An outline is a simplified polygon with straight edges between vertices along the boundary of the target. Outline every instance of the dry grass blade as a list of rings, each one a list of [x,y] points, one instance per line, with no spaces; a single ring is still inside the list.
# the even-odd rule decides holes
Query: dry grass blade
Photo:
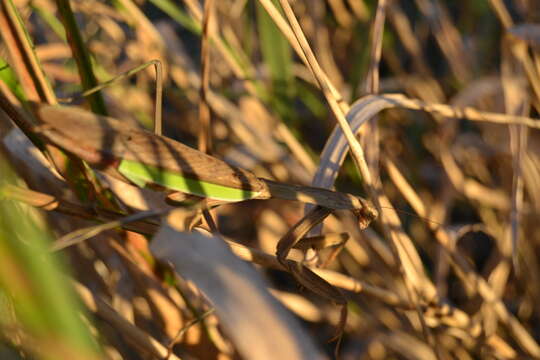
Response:
[[[210,42],[214,44],[235,75],[238,79],[246,80],[245,83],[246,90],[253,94],[257,93],[255,86],[250,80],[254,71],[248,66],[241,66],[230,51],[226,43],[222,37],[220,37],[216,30],[215,33],[212,28],[210,28],[209,37]],[[203,14],[198,3],[192,0],[184,0],[184,2],[196,21],[201,24],[203,20]]]
[[[424,111],[448,117],[463,118],[471,121],[488,122],[499,124],[516,124],[525,125],[532,128],[540,128],[540,120],[521,116],[482,112],[470,107],[458,108],[441,104],[429,104],[419,100],[411,99],[399,94],[387,94],[383,95],[368,95],[356,101],[347,115],[347,119],[353,132],[358,132],[364,123],[385,109],[400,108]],[[336,127],[327,141],[321,157],[321,162],[313,180],[313,185],[325,188],[331,188],[337,176],[340,166],[344,160],[349,148],[340,128]]]
[[[433,349],[429,346],[406,333],[402,332],[399,332],[381,337],[380,342],[386,347],[394,349],[408,359],[429,360],[434,360],[438,359]]]
[[[119,218],[123,215],[100,209],[89,209],[77,204],[42,193],[14,186],[5,186],[0,189],[0,198],[19,201],[35,207],[85,219],[100,220],[115,218]],[[378,288],[330,270],[312,268],[311,270],[333,285],[352,292],[365,292],[369,295],[379,298],[391,305],[409,309],[410,306],[393,294],[383,289]],[[247,261],[251,261],[256,264],[275,269],[284,269],[275,256],[228,241],[234,254]],[[158,230],[158,223],[136,220],[130,224],[125,222],[119,225],[128,230],[147,235],[154,235]],[[320,237],[315,238],[302,238],[297,246],[312,246],[311,240],[319,243]],[[329,236],[329,242],[333,245],[335,240],[334,236]],[[344,238],[344,234],[338,234],[340,241]]]
[[[524,191],[522,163],[525,155],[528,130],[526,127],[517,125],[509,125],[510,145],[513,161],[512,198],[510,216],[510,233],[511,247],[506,246],[502,246],[503,251],[511,250],[511,256],[515,271],[521,271],[519,266],[518,257],[518,245],[520,234],[519,230],[521,221],[524,198]],[[510,38],[503,42],[503,54],[501,66],[501,80],[503,88],[506,112],[510,114],[519,114],[528,113],[529,101],[527,93],[523,85],[524,81],[523,57],[527,56],[524,48],[524,44],[512,42]],[[502,284],[501,288],[505,287],[509,269],[503,272],[506,276],[501,279]],[[509,266],[503,263],[499,267]]]
[[[210,73],[210,39],[209,30],[213,20],[214,6],[214,0],[205,1],[204,8],[204,13],[202,21],[202,30],[201,63],[201,81],[199,107],[199,125],[200,127],[198,137],[198,149],[205,153],[209,153],[211,150],[211,122],[210,124],[211,118],[210,109],[208,104],[207,95],[209,91]]]
[[[295,38],[295,32],[283,18],[281,14],[274,5],[271,0],[258,0],[265,9],[276,25],[287,39],[297,54],[302,60],[304,64],[308,67],[316,78],[321,77],[327,85],[330,92],[336,100],[343,111],[348,111],[348,105],[344,100],[330,80],[324,71],[320,71],[316,74],[310,64],[306,54],[302,47],[301,43]]]
[[[373,178],[372,186],[368,189],[377,206],[381,209],[381,219],[385,233],[392,239],[393,249],[400,259],[402,264],[402,276],[407,288],[407,295],[413,302],[417,299],[418,289],[425,287],[431,290],[426,292],[428,296],[433,297],[433,288],[427,279],[420,266],[420,260],[411,242],[403,230],[398,216],[394,210],[386,207],[390,202],[383,193],[379,176],[379,130],[376,117],[372,117],[362,129],[361,139],[366,151],[366,156]],[[366,93],[375,94],[379,92],[379,66],[382,50],[383,33],[386,14],[386,0],[379,0],[371,34],[371,41],[370,64],[366,81]],[[424,335],[433,347],[435,344],[420,309],[417,305],[417,312]],[[427,285],[422,287],[420,281]],[[415,288],[417,293],[412,292]]]
[[[370,61],[365,83],[365,90],[366,94],[377,94],[379,91],[379,67],[382,54],[382,47],[384,27],[386,15],[386,0],[378,0],[376,13],[371,30],[371,42]],[[372,118],[363,128],[360,138],[362,145],[365,150],[367,162],[374,177],[377,188],[379,183],[378,174],[379,150],[379,133],[376,118]]]
[[[0,25],[2,37],[5,43],[8,48],[13,67],[18,74],[29,100],[42,101],[52,104],[56,104],[56,98],[45,77],[35,53],[33,44],[32,44],[18,13],[12,1],[2,1],[0,5]]]
[[[452,22],[444,3],[438,0],[429,1],[427,0],[414,0],[418,8],[424,15],[433,29],[433,32],[439,46],[447,59],[454,74],[459,81],[467,81],[470,77],[470,59],[469,59],[459,32]]]
[[[509,327],[515,338],[520,344],[530,355],[537,356],[540,354],[540,347],[532,337],[508,311],[505,305],[487,282],[472,270],[470,265],[463,256],[453,249],[451,238],[453,237],[446,229],[430,221],[428,224],[434,233],[437,240],[442,246],[446,255],[451,259],[451,263],[459,274],[464,274],[462,280],[473,288],[491,305],[493,310],[504,324]],[[420,201],[418,196],[403,177],[393,174],[393,178],[405,184],[397,187],[401,192],[406,191],[409,193],[404,196],[416,212],[420,215],[424,214],[425,205]],[[386,162],[391,174],[395,171],[390,163]]]
[[[505,305],[489,285],[483,278],[476,274],[464,258],[454,251],[448,251],[459,273],[462,272],[469,278],[464,281],[470,282],[471,286],[476,289],[486,302],[492,305],[494,311],[502,323],[506,325],[512,333],[515,339],[524,350],[531,356],[536,358],[540,357],[540,346],[536,341],[512,314],[508,310]],[[442,233],[443,239],[447,234]],[[446,244],[441,242],[444,246]]]
[[[162,215],[164,212],[156,211],[149,211],[147,212],[142,212],[127,216],[124,217],[118,220],[108,222],[104,224],[89,227],[77,230],[63,236],[53,243],[51,247],[51,251],[57,251],[62,250],[70,246],[73,246],[80,243],[105,231],[121,227],[133,222],[156,217]]]
[[[14,186],[3,186],[0,190],[0,196],[6,199],[16,200],[47,211],[57,211],[64,214],[74,216],[85,219],[101,221],[109,221],[113,219],[121,219],[125,215],[112,211],[99,208],[91,208],[62,199],[43,193]],[[118,226],[121,226],[129,230],[148,235],[154,234],[157,231],[158,223],[149,221],[141,221],[137,218],[134,223],[120,221]],[[146,214],[151,213],[147,211]]]
[[[540,128],[540,120],[520,116],[492,113],[482,112],[470,107],[458,108],[441,104],[430,104],[415,99],[411,99],[399,94],[387,94],[383,95],[368,95],[356,101],[347,115],[347,120],[353,132],[357,133],[363,124],[383,110],[394,108],[401,108],[424,111],[452,118],[463,118],[471,121],[488,122],[499,124],[516,124],[525,125],[532,128]],[[324,188],[331,188],[336,180],[340,167],[348,153],[349,147],[340,127],[335,127],[323,150],[319,167],[314,177],[312,185]]]
[[[501,114],[488,114],[477,111],[471,108],[457,109],[444,105],[436,104],[427,104],[417,100],[407,99],[406,97],[398,95],[384,95],[382,96],[368,96],[361,99],[354,104],[348,115],[348,120],[353,131],[357,132],[363,124],[384,109],[397,106],[412,109],[437,112],[439,114],[447,116],[462,117],[469,119],[480,120],[484,120],[488,119],[494,122],[516,123],[517,117]],[[327,188],[331,188],[335,181],[341,164],[346,156],[348,149],[348,145],[344,138],[340,128],[336,127],[333,133],[329,139],[321,156],[321,163],[313,182],[314,186],[319,186]],[[413,273],[413,269],[421,269],[419,258],[411,243],[406,247],[405,254],[400,258],[407,263],[411,261],[410,265],[412,269],[408,270],[409,266],[405,267],[405,271],[409,271],[409,278],[414,279],[418,279]],[[519,121],[532,125],[538,125],[540,123],[532,119],[526,119],[520,118]]]
[[[519,24],[508,29],[508,32],[514,36],[521,39],[525,41],[534,47],[540,47],[540,24]]]
[[[370,37],[372,42],[371,46],[369,70],[368,71],[366,85],[366,93],[371,94],[378,93],[379,89],[379,68],[382,52],[382,45],[387,3],[386,0],[378,0],[376,13],[372,28],[372,33]]]
[[[319,65],[313,52],[310,47],[296,18],[287,0],[280,0],[281,4],[286,16],[290,23],[291,27],[309,65],[310,69],[316,78],[319,85],[331,109],[344,133],[353,153],[353,157],[364,180],[368,188],[372,185],[372,181],[369,169],[364,156],[364,152],[352,132],[345,118],[343,110],[340,106],[338,99],[333,93],[329,81],[325,78],[324,73]]]
[[[504,27],[508,29],[509,28],[513,25],[513,21],[507,9],[502,0],[490,0],[490,4],[495,11],[497,15]]]
[[[75,281],[74,286],[78,293],[82,301],[90,311],[103,318],[108,322],[118,328],[123,337],[137,348],[146,353],[157,358],[165,358],[173,360],[180,360],[180,358],[171,352],[162,344],[152,336],[139,329],[126,319],[117,313],[111,306],[101,299],[95,296],[87,287]]]
[[[499,124],[517,124],[540,129],[540,120],[521,116],[493,113],[479,111],[471,107],[457,108],[448,105],[440,104],[430,104],[415,99],[411,99],[399,94],[386,94],[384,95],[369,95],[360,99],[355,102],[347,116],[348,121],[353,132],[358,132],[363,124],[378,113],[385,109],[396,108],[402,108],[423,111],[452,118],[461,118],[477,122],[487,122]],[[335,180],[341,163],[343,162],[348,150],[348,145],[342,134],[342,130],[338,127],[336,127],[327,142],[321,156],[321,162],[318,170],[314,178],[313,185],[326,188],[330,188]]]
[[[388,15],[390,22],[396,30],[397,35],[400,39],[403,45],[413,58],[415,66],[418,72],[431,77],[431,72],[426,62],[426,58],[423,54],[421,45],[419,40],[415,34],[411,24],[400,5],[399,2],[393,1],[388,8]]]
[[[151,246],[152,251],[157,258],[171,262],[179,273],[193,281],[204,293],[216,308],[216,313],[242,355],[248,359],[317,359],[323,357],[306,336],[295,321],[279,307],[256,272],[251,268],[234,257],[220,239],[200,233],[184,233],[176,226],[178,214],[173,213],[167,218],[167,223],[156,236]],[[272,336],[261,336],[261,334],[272,334]]]
[[[328,343],[340,321],[340,309],[332,301],[347,305],[349,314],[341,341],[342,358],[373,360],[391,358],[421,359],[540,358],[539,334],[540,262],[537,257],[540,202],[540,50],[539,1],[341,0],[174,1],[170,0],[66,1],[62,0],[6,1],[0,1],[0,151],[18,172],[18,180],[0,188],[0,208],[14,205],[28,212],[0,228],[0,248],[12,243],[23,249],[36,243],[20,226],[28,216],[38,217],[41,234],[54,233],[34,260],[40,263],[55,240],[68,233],[78,241],[106,228],[116,227],[53,254],[66,260],[91,312],[83,324],[107,358],[142,360],[148,358],[218,359],[253,358],[251,351],[265,350],[268,358],[330,356],[334,346]],[[26,335],[22,316],[5,306],[4,296],[0,296],[1,359],[6,347],[28,358],[43,349],[67,347],[61,339],[42,346]],[[68,107],[48,107],[51,98],[77,93],[69,103],[88,105],[80,93],[79,69],[88,72],[92,67],[112,118],[99,117]],[[31,283],[50,291],[55,280],[39,270],[31,279],[29,269],[2,250],[0,291],[13,307],[21,304],[8,298],[12,288]],[[161,227],[158,217],[125,223],[125,217],[142,212],[166,212],[177,209],[185,216],[159,233],[157,247],[180,259],[178,276],[151,253],[152,240]],[[325,234],[305,237],[307,230],[330,210],[302,219],[299,201],[339,210],[324,219]],[[298,327],[290,317],[267,318],[266,309],[250,301],[254,297],[273,307],[267,288],[303,323]],[[163,64],[163,81],[156,84],[152,68],[128,77],[154,60]],[[294,350],[281,357],[282,344],[259,345],[250,341],[277,341],[284,338]],[[199,199],[194,194],[207,197],[196,203],[216,219],[182,207]],[[127,166],[140,161],[152,164],[145,174]],[[151,134],[152,117],[158,134],[161,108],[165,135]],[[42,305],[32,317],[38,319],[54,313]],[[361,136],[360,147],[347,159],[348,151]],[[511,255],[519,252],[519,269],[512,266]],[[152,106],[163,85],[163,104]],[[12,227],[15,235],[5,237],[3,230]],[[173,186],[189,193],[163,191]],[[26,99],[41,103],[30,109]],[[253,267],[271,284],[261,282]],[[381,220],[364,229],[377,215]],[[276,257],[276,244],[284,237]]]
[[[211,114],[207,97],[210,90],[210,28],[213,24],[214,20],[215,5],[213,0],[209,0],[204,3],[204,10],[202,22],[201,51],[201,85],[199,93],[199,118],[198,149],[204,153],[211,153],[212,149]],[[209,210],[203,210],[203,217],[213,232],[217,232],[217,227],[213,218]]]

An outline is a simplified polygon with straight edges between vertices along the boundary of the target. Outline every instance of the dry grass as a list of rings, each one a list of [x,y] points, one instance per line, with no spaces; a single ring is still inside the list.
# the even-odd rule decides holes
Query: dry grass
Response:
[[[90,239],[75,237],[77,244],[64,250],[71,274],[63,280],[73,284],[89,314],[82,324],[98,345],[85,357],[120,359],[332,358],[334,344],[327,344],[340,320],[338,306],[300,286],[274,255],[277,243],[303,216],[303,204],[279,200],[262,200],[219,206],[205,213],[201,231],[188,234],[176,211],[161,223],[154,214],[171,210],[161,193],[132,186],[90,170],[80,161],[67,162],[59,149],[29,141],[17,126],[30,118],[21,105],[25,100],[53,103],[96,85],[79,81],[93,73],[99,83],[156,58],[163,63],[163,133],[270,180],[341,190],[370,198],[379,210],[379,219],[363,231],[348,211],[336,212],[290,253],[290,266],[305,265],[346,295],[349,313],[339,352],[344,359],[411,359],[540,358],[540,314],[534,304],[540,296],[538,260],[540,190],[540,27],[539,6],[533,1],[446,2],[438,0],[396,1],[311,0],[205,1],[131,0],[70,2],[88,58],[57,8],[66,1],[14,1],[23,22],[18,22],[9,1],[3,1],[0,16],[0,59],[8,64],[0,68],[0,90],[4,104],[0,113],[0,149],[19,177],[17,186],[1,184],[1,195],[43,209],[32,218],[43,216],[57,240],[78,229],[113,220],[123,227],[105,231]],[[154,116],[155,74],[150,67],[103,90],[90,101],[76,100],[81,104],[108,115],[151,128]],[[23,320],[2,323],[3,351],[53,358],[70,353],[79,345],[38,334]],[[1,281],[6,304],[16,304],[13,283]],[[154,218],[123,218],[126,213],[151,211]],[[177,272],[157,265],[156,257],[173,262]],[[304,245],[315,239],[329,242],[331,248]],[[27,30],[35,46],[35,54],[23,33]],[[0,266],[0,276],[13,268]]]

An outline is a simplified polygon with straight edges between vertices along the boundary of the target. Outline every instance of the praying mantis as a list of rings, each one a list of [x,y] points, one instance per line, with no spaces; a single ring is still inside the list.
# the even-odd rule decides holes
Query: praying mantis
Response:
[[[314,226],[336,210],[351,210],[359,217],[361,227],[367,227],[372,220],[376,218],[378,212],[368,200],[348,194],[319,188],[281,183],[257,177],[249,171],[230,165],[223,161],[194,149],[176,141],[127,124],[113,118],[97,115],[75,107],[34,104],[33,108],[40,123],[34,130],[48,142],[54,144],[85,161],[91,166],[142,187],[152,184],[157,185],[167,190],[177,191],[210,200],[215,204],[250,200],[275,198],[299,201],[317,205],[301,222],[282,238],[277,247],[277,256],[281,263],[288,268],[286,258],[291,248]],[[297,269],[288,269],[297,275],[301,272]],[[304,285],[311,287],[305,283],[304,275],[299,275]]]
[[[341,328],[346,318],[346,300],[340,292],[302,264],[286,260],[290,250],[315,226],[336,210],[351,210],[358,218],[361,229],[367,227],[377,216],[377,211],[369,201],[353,195],[319,188],[281,183],[258,177],[249,171],[239,168],[171,139],[131,125],[114,118],[98,115],[76,107],[34,103],[30,105],[39,124],[29,125],[31,131],[47,142],[59,147],[87,163],[93,168],[140,187],[150,186],[173,193],[178,192],[191,195],[206,201],[206,206],[213,206],[225,203],[274,198],[304,202],[317,205],[277,243],[276,257],[286,270],[290,271],[300,284],[342,306]],[[156,107],[162,106],[157,102]]]

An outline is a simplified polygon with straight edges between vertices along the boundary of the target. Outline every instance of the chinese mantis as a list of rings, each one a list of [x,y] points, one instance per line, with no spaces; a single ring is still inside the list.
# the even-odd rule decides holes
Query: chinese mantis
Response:
[[[46,142],[54,144],[88,163],[93,168],[142,187],[149,185],[171,192],[180,192],[202,198],[208,206],[229,202],[275,198],[298,201],[317,205],[279,241],[276,254],[279,261],[305,287],[343,306],[340,330],[344,324],[346,313],[346,300],[340,292],[306,267],[287,260],[288,253],[313,227],[322,221],[335,210],[350,210],[357,216],[361,227],[366,228],[378,213],[370,202],[360,197],[319,188],[280,183],[258,177],[246,170],[232,166],[223,161],[168,138],[161,136],[110,117],[102,116],[71,106],[48,105],[34,103],[31,107],[39,124],[24,126],[39,135]],[[1,103],[4,110],[7,106],[5,99]]]

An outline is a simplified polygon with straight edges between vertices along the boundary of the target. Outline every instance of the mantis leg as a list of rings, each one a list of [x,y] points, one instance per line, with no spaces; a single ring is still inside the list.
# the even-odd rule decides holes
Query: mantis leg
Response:
[[[315,226],[321,222],[334,211],[334,210],[320,206],[316,206],[309,212],[294,226],[282,237],[277,246],[276,256],[278,260],[295,278],[302,285],[314,292],[336,303],[342,307],[340,321],[338,325],[338,330],[335,338],[340,339],[343,332],[347,317],[347,301],[343,294],[336,288],[320,277],[307,267],[301,264],[287,260],[287,256],[292,248]]]
[[[299,249],[305,252],[309,249],[320,250],[332,247],[332,251],[328,257],[324,261],[319,267],[324,268],[330,264],[336,258],[339,253],[344,247],[350,236],[347,232],[343,233],[338,233],[308,237],[303,238],[298,242],[294,246],[295,249]]]
[[[103,89],[119,81],[130,77],[152,65],[155,67],[156,75],[156,89],[155,104],[154,127],[154,132],[158,135],[162,135],[162,103],[163,83],[162,64],[160,60],[155,59],[147,62],[120,74],[98,85],[79,94],[82,97],[86,97]],[[73,101],[73,97],[64,100],[69,102]]]
[[[338,350],[342,333],[343,333],[347,318],[347,300],[343,294],[336,288],[320,277],[307,267],[299,263],[287,260],[287,256],[292,248],[301,248],[305,246],[303,238],[312,228],[320,223],[335,210],[320,206],[315,206],[294,226],[284,235],[278,243],[276,253],[277,258],[284,268],[290,272],[300,284],[314,292],[332,301],[341,306],[341,315],[336,335],[333,339],[337,339],[336,354]],[[353,211],[358,218],[360,227],[364,228],[370,223],[373,218],[373,213],[364,208]],[[348,238],[348,234],[339,234],[337,237],[341,238],[343,244]]]

